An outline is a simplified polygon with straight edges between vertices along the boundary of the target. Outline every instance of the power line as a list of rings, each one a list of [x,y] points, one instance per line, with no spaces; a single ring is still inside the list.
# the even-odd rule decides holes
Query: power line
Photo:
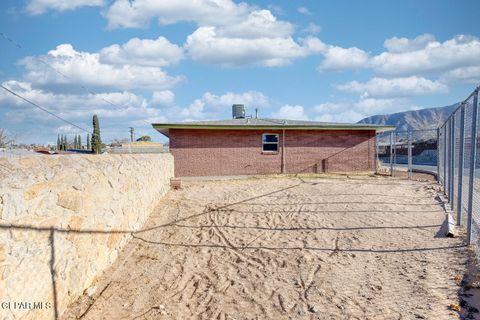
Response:
[[[65,122],[83,131],[88,132],[90,132],[89,131],[65,119],[64,119],[50,111],[31,101],[17,93],[9,89],[2,85],[0,85],[2,88],[11,94],[31,104],[45,112],[59,119],[60,120]],[[23,47],[18,43],[14,40],[6,35],[5,33],[1,32],[0,31],[0,35],[4,38],[19,49],[23,49]],[[49,66],[55,71],[65,77],[67,77],[68,76],[64,74],[54,68],[46,62],[39,58],[40,61],[45,64]]]
[[[22,49],[22,46],[20,45],[12,39],[10,38],[5,34],[1,32],[0,31],[0,35],[12,44],[16,46],[17,48]]]
[[[2,85],[0,85],[1,88],[13,95],[36,107],[56,118],[77,128],[85,132],[89,133],[91,132],[77,125],[72,122],[61,117],[52,112],[37,104],[31,101],[17,93],[9,89]]]

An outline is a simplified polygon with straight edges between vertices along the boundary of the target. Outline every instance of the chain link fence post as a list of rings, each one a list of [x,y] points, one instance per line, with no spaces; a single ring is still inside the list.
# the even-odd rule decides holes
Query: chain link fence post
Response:
[[[448,156],[447,165],[448,169],[447,170],[447,180],[445,184],[447,192],[447,196],[449,204],[451,204],[451,177],[452,179],[451,170],[451,163],[452,159],[451,147],[452,127],[451,116],[448,120],[448,127],[447,149],[447,158]]]
[[[446,184],[447,178],[447,162],[448,164],[447,157],[447,129],[448,123],[444,123],[443,126],[443,192],[446,196],[447,194],[447,188]]]
[[[460,123],[460,127],[459,148],[458,171],[458,179],[457,210],[457,225],[460,227],[462,219],[462,214],[463,180],[464,157],[465,123],[465,106],[463,105],[461,106]]]
[[[379,154],[380,149],[379,148],[379,134],[377,131],[375,138],[375,142],[376,156],[375,169],[375,173],[378,174],[379,172],[380,161]]]
[[[455,157],[455,120],[456,115],[457,114],[453,113],[450,119],[451,125],[451,130],[450,151],[450,157],[451,161],[450,166],[450,181],[449,179],[450,187],[450,209],[453,210],[454,208],[455,198],[455,188],[454,184],[455,178],[454,179]]]
[[[398,138],[398,134],[399,133],[395,132],[393,148],[394,152],[393,159],[394,157],[392,173],[392,177],[396,176],[395,175],[395,173],[397,158],[397,152],[396,147]]]
[[[450,120],[447,120],[446,125],[446,142],[445,146],[446,154],[446,174],[444,184],[445,193],[448,199],[449,202],[450,200],[450,182],[449,184],[450,178],[450,162],[451,164],[450,158],[451,154],[450,153],[451,127],[451,123]]]
[[[408,172],[408,179],[411,180],[412,178],[412,139],[412,135],[410,130],[408,130],[407,133],[407,154]]]
[[[393,155],[394,157],[393,141],[394,133],[392,132],[390,132],[390,165],[390,176],[394,177],[392,176],[394,175],[393,171]]]
[[[471,131],[472,129],[471,138],[471,146],[469,178],[469,185],[468,204],[467,215],[468,213],[467,222],[467,245],[471,245],[472,241],[472,234],[473,212],[473,198],[475,178],[475,165],[476,159],[477,137],[477,128],[478,106],[478,88],[474,91],[473,103],[472,124]]]
[[[436,131],[436,136],[437,138],[436,143],[436,147],[437,165],[437,180],[440,184],[440,128],[437,128]]]

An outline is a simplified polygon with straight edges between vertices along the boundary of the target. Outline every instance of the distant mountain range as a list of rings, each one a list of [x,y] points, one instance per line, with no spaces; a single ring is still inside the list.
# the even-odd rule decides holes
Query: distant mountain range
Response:
[[[408,111],[385,115],[377,115],[368,117],[361,120],[357,123],[370,124],[395,125],[399,131],[414,130],[430,129],[439,127],[458,106],[460,104],[458,103],[443,107],[429,108],[412,111]]]

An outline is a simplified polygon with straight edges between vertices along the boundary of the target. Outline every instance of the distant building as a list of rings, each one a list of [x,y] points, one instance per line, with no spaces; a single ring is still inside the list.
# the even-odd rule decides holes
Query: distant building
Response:
[[[361,124],[328,123],[312,121],[246,118],[242,117],[230,120],[151,124],[155,129],[169,138],[170,150],[174,157],[175,177],[192,176],[207,176],[295,173],[349,172],[374,172],[376,165],[376,133],[393,130],[392,126]]]
[[[161,143],[146,141],[136,141],[134,142],[123,142],[112,146],[106,151],[109,153],[116,153],[120,154],[129,153],[159,153],[164,152],[164,145]]]

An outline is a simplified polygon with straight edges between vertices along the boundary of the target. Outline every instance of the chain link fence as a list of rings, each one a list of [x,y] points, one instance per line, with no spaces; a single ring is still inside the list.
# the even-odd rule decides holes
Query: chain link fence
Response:
[[[385,171],[388,171],[393,177],[400,171],[405,171],[410,178],[413,172],[427,172],[437,175],[438,171],[437,167],[438,161],[438,129],[428,129],[424,130],[395,131],[377,134],[377,153],[379,166]]]
[[[466,241],[468,245],[473,245],[478,258],[480,259],[480,151],[479,143],[480,129],[478,112],[480,86],[449,116],[440,128],[434,129],[386,132],[377,135],[377,159],[380,168],[394,176],[400,171],[406,171],[410,179],[413,172],[429,172],[435,174],[449,201],[448,205],[454,213],[457,225],[465,227],[467,232]]]
[[[439,143],[438,180],[443,186],[451,208],[455,213],[457,225],[467,227],[467,245],[473,244],[477,255],[480,259],[480,201],[479,158],[478,137],[480,126],[478,116],[479,100],[479,87],[463,102],[459,106],[439,129]]]

